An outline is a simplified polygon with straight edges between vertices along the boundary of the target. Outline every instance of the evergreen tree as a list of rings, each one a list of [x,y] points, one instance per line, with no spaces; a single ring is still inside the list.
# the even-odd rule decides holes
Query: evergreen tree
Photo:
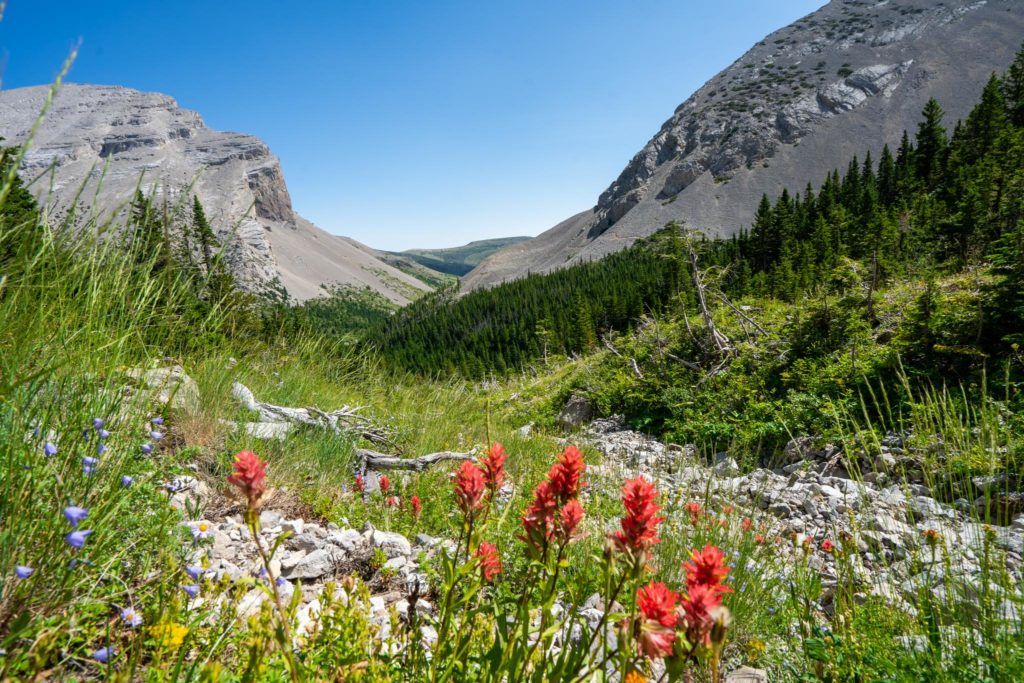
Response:
[[[942,125],[942,120],[944,113],[940,104],[932,97],[926,104],[922,113],[923,118],[918,128],[914,155],[916,175],[924,184],[926,188],[930,190],[936,187],[941,179],[948,142],[946,132]]]

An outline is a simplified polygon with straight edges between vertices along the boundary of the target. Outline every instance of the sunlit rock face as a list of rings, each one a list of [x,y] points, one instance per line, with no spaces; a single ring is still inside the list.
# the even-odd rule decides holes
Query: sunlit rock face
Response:
[[[66,215],[77,198],[81,210],[97,211],[104,216],[119,216],[137,189],[154,196],[168,212],[191,211],[191,195],[198,195],[240,283],[252,292],[285,292],[297,301],[324,294],[324,286],[344,284],[369,287],[402,304],[410,294],[427,286],[379,260],[371,250],[353,241],[324,232],[295,213],[279,161],[262,140],[253,136],[209,129],[198,113],[181,108],[172,97],[113,86],[68,84],[61,87],[26,152],[21,175],[48,208],[59,215]],[[49,89],[42,86],[0,91],[0,133],[9,145],[24,143],[44,106]]]

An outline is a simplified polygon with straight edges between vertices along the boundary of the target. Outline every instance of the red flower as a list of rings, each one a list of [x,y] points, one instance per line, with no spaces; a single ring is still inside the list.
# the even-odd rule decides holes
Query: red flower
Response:
[[[414,519],[419,519],[422,508],[421,499],[416,495],[412,495],[409,500],[409,503]]]
[[[725,564],[723,552],[718,548],[709,544],[702,551],[692,550],[690,557],[692,562],[682,564],[686,574],[686,579],[688,590],[696,586],[705,586],[718,593],[731,592],[730,588],[721,584],[731,569]]]
[[[741,523],[741,527],[744,532],[748,532],[752,526],[752,520],[748,517],[744,517]]]
[[[654,621],[665,627],[674,627],[679,619],[674,609],[679,596],[664,584],[652,580],[649,584],[638,589],[637,594],[637,605],[641,612],[644,619]]]
[[[830,539],[824,539],[821,544],[821,549],[826,553],[832,553],[835,547],[833,543]]]
[[[365,490],[365,483],[363,475],[357,474],[355,477],[354,490],[359,493],[363,493]]]
[[[470,461],[464,461],[456,474],[455,491],[458,505],[465,515],[469,515],[479,509],[482,505],[482,498],[485,486],[485,478],[484,473],[480,468]]]
[[[687,640],[694,645],[700,645],[709,646],[711,630],[714,621],[712,611],[721,605],[721,595],[710,586],[703,584],[699,584],[688,588],[687,594],[680,602],[682,615],[686,625]]]
[[[266,490],[265,478],[266,470],[266,465],[253,451],[242,451],[237,454],[233,463],[234,473],[227,479],[229,483],[241,489],[246,496],[251,509],[255,507],[262,495]]]
[[[723,507],[722,512],[724,515],[728,516],[732,514],[734,510],[733,506],[729,505],[727,505]]]
[[[379,477],[378,483],[380,491],[386,495],[390,488],[390,480],[385,474]]]
[[[627,513],[620,521],[621,531],[613,533],[613,538],[620,550],[646,551],[659,542],[657,526],[665,519],[655,514],[662,508],[655,501],[658,493],[655,487],[642,476],[635,479],[627,481],[622,490],[622,501]]]
[[[481,464],[483,470],[487,488],[493,495],[502,485],[504,481],[504,464],[507,458],[505,451],[501,443],[494,443],[490,448],[486,456],[482,459]]]
[[[400,503],[400,498],[397,496],[391,496],[385,499],[385,505],[389,507],[397,507]]]
[[[573,538],[584,515],[584,511],[581,504],[577,499],[572,499],[561,508],[559,518],[560,523],[559,528],[560,534],[563,542],[567,542]]]
[[[763,544],[765,540],[764,536],[761,534],[756,534],[754,538],[754,542],[759,545]]]
[[[577,496],[582,488],[583,484],[581,478],[585,469],[582,454],[576,446],[570,445],[558,457],[556,462],[551,468],[548,475],[552,490],[557,499],[563,503]]]
[[[702,515],[702,509],[700,504],[695,501],[690,501],[684,506],[684,510],[690,515],[691,524],[696,525],[699,521]]]
[[[558,506],[549,482],[545,480],[536,487],[533,501],[526,511],[522,519],[525,534],[521,537],[528,545],[535,556],[543,555],[553,534],[554,519]]]
[[[492,581],[496,576],[502,572],[502,566],[499,554],[495,546],[487,542],[481,542],[476,550],[475,555],[477,557],[483,576],[486,581]]]

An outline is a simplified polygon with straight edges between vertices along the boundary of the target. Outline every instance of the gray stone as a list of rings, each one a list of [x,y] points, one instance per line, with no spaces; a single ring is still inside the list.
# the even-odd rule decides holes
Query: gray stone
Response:
[[[331,546],[327,546],[316,550],[302,557],[295,565],[288,568],[282,567],[282,573],[285,578],[292,579],[316,579],[333,574],[338,565],[345,560],[346,556],[341,549]]]
[[[168,405],[174,410],[189,413],[197,412],[200,407],[200,396],[198,386],[192,378],[178,364],[170,367],[148,369],[138,368],[132,368],[125,371],[125,375],[140,384],[147,399],[162,405]]]
[[[374,531],[372,535],[372,543],[374,547],[379,548],[384,551],[385,555],[390,559],[401,556],[407,556],[411,555],[412,549],[410,541],[400,534],[391,532]]]
[[[590,421],[593,417],[593,406],[587,397],[575,394],[569,398],[556,419],[557,424],[562,428],[568,430],[577,429]]]
[[[750,667],[744,666],[728,674],[725,679],[725,683],[769,683],[768,675],[766,671]]]

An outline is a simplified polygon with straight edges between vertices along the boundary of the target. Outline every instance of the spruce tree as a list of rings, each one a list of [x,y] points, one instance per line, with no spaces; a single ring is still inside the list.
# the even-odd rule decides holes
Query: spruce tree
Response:
[[[932,97],[926,104],[922,112],[923,118],[918,127],[914,156],[917,176],[929,190],[934,189],[941,179],[948,142],[945,128],[941,125],[944,114],[940,104]]]

